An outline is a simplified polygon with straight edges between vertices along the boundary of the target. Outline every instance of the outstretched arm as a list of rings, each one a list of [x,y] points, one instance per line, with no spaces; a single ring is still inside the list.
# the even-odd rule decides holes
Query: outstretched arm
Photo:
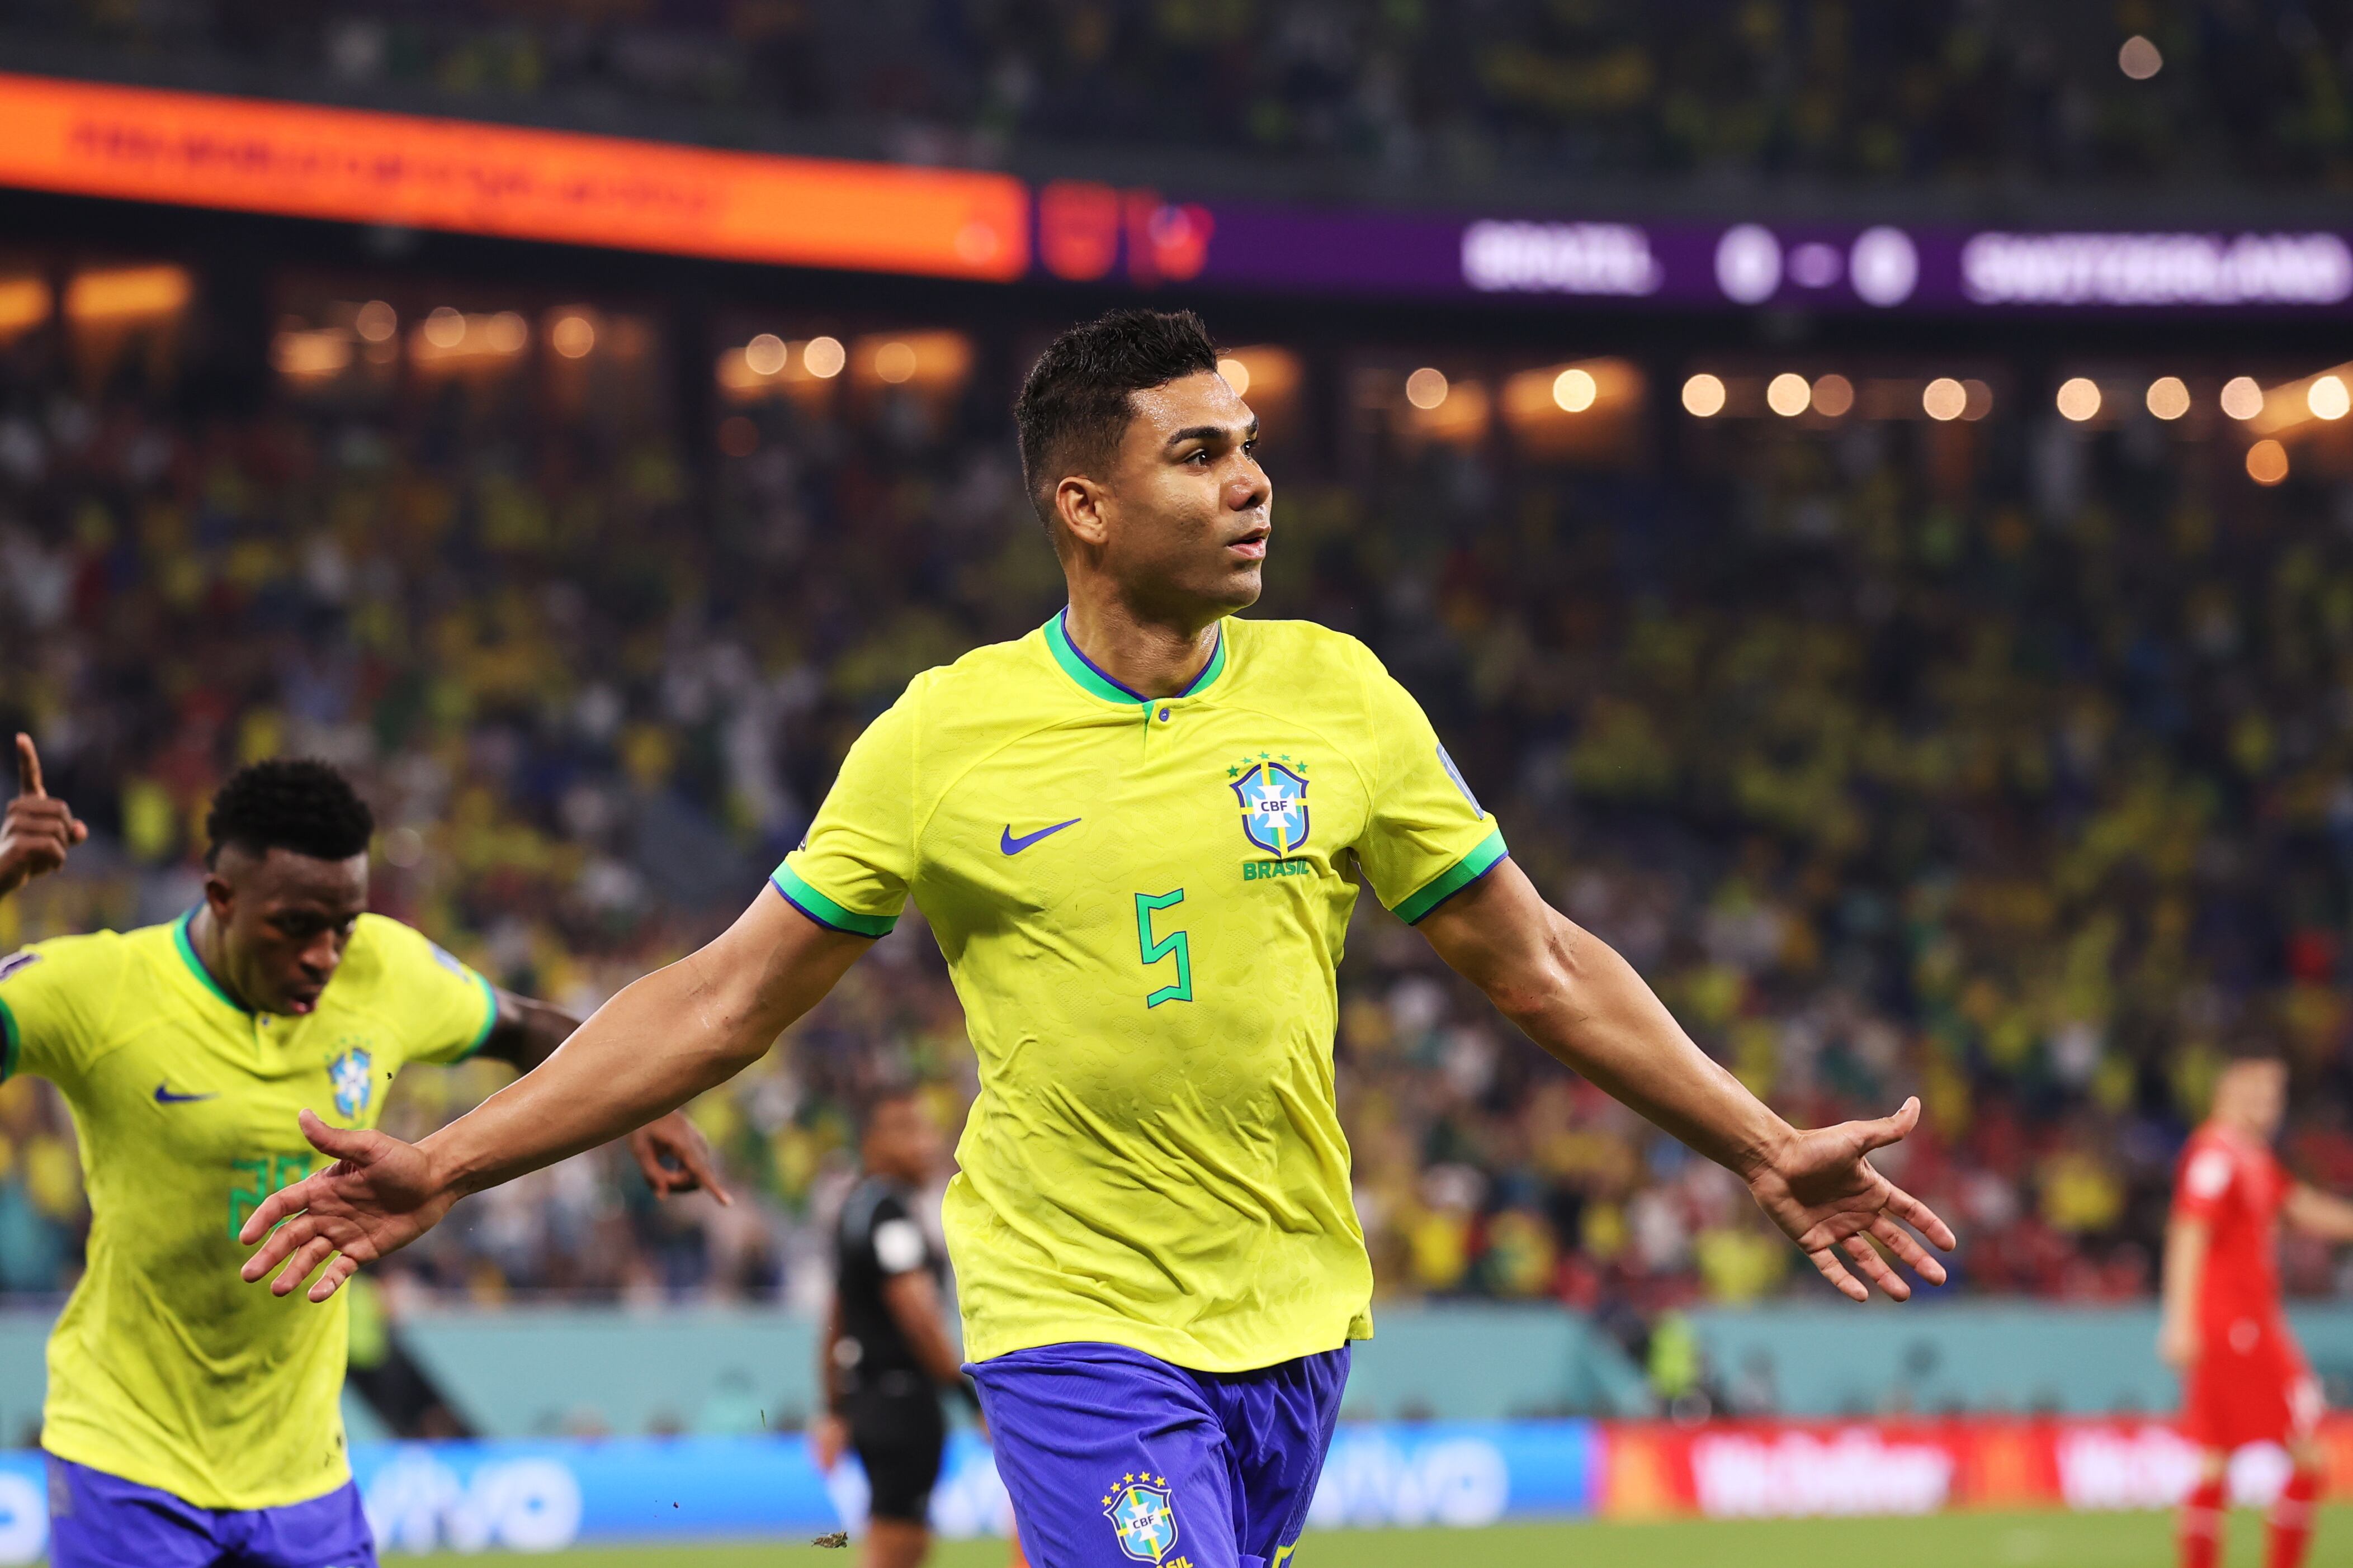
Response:
[[[2300,1182],[2292,1187],[2282,1215],[2290,1227],[2327,1241],[2341,1243],[2353,1240],[2353,1203]]]
[[[1423,918],[1419,928],[1450,965],[1480,986],[1509,1019],[1555,1057],[1683,1142],[1741,1176],[1761,1206],[1837,1288],[1854,1300],[1868,1300],[1869,1289],[1841,1262],[1840,1252],[1895,1300],[1909,1299],[1910,1287],[1871,1244],[1874,1237],[1931,1283],[1943,1283],[1946,1271],[1905,1226],[1947,1251],[1957,1245],[1950,1229],[1926,1205],[1886,1181],[1870,1163],[1868,1152],[1900,1141],[1917,1124],[1918,1102],[1910,1100],[1892,1117],[1802,1132],[1793,1129],[1690,1040],[1641,976],[1614,950],[1549,908],[1513,861],[1506,860]]]
[[[2197,1308],[2209,1250],[2210,1228],[2205,1220],[2179,1215],[2168,1226],[2163,1260],[2161,1323],[2158,1347],[2161,1360],[2179,1370],[2187,1370],[2198,1358],[2200,1347]]]
[[[88,830],[64,802],[47,795],[36,745],[29,735],[19,732],[15,737],[19,790],[0,818],[0,897],[5,897],[33,877],[62,869],[71,847],[87,840]]]
[[[628,1142],[630,1152],[657,1197],[706,1189],[721,1205],[732,1205],[732,1195],[719,1179],[716,1161],[700,1131],[682,1110],[676,1110],[630,1132]],[[580,1026],[580,1020],[556,1005],[496,987],[497,1017],[480,1054],[512,1064],[520,1073],[528,1073],[546,1061]]]
[[[271,1291],[286,1296],[325,1262],[308,1295],[325,1300],[359,1266],[404,1247],[438,1223],[458,1199],[612,1140],[734,1075],[764,1054],[781,1032],[819,1001],[871,942],[817,925],[769,887],[727,931],[700,951],[624,988],[543,1063],[414,1146],[379,1132],[335,1130],[306,1111],[301,1125],[313,1145],[337,1158],[333,1165],[275,1194],[258,1208],[240,1233],[247,1244],[262,1243],[241,1272],[250,1283],[279,1270]]]

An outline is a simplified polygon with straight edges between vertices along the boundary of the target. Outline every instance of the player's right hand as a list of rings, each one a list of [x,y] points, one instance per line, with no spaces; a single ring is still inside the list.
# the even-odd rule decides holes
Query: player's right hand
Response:
[[[364,1263],[377,1260],[422,1236],[444,1216],[459,1194],[438,1180],[425,1150],[376,1131],[334,1129],[307,1109],[300,1114],[301,1129],[314,1147],[336,1158],[332,1165],[270,1195],[248,1219],[238,1236],[243,1244],[260,1246],[240,1270],[245,1282],[256,1283],[278,1269],[270,1287],[273,1296],[285,1297],[318,1270],[307,1296],[311,1302],[324,1302]]]
[[[19,791],[0,818],[0,897],[13,891],[30,878],[57,871],[65,865],[69,849],[88,839],[88,829],[63,801],[50,798],[45,791],[37,752],[31,736],[19,732],[16,737]]]
[[[2161,1325],[2157,1346],[2160,1359],[2168,1365],[2180,1371],[2187,1371],[2196,1361],[2199,1350],[2199,1331],[2195,1322],[2168,1320]]]
[[[830,1473],[841,1459],[848,1447],[849,1436],[847,1425],[839,1415],[828,1412],[820,1415],[810,1426],[809,1433],[815,1463],[821,1473]]]

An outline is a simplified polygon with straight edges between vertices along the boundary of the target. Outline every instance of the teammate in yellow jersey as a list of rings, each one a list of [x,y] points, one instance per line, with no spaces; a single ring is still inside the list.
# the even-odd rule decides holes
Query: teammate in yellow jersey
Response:
[[[1944,1270],[1905,1224],[1949,1248],[1950,1230],[1873,1169],[1867,1153],[1906,1135],[1919,1112],[1798,1132],[1693,1045],[1629,964],[1542,901],[1412,699],[1356,641],[1307,623],[1247,620],[1271,533],[1271,485],[1254,454],[1256,425],[1193,315],[1123,310],[1064,334],[1031,370],[1016,412],[1025,473],[1068,582],[1069,607],[1034,633],[919,676],[852,748],[807,838],[735,926],[702,951],[625,989],[543,1067],[417,1146],[306,1119],[311,1141],[343,1162],[275,1195],[247,1226],[248,1279],[327,1299],[349,1270],[417,1237],[458,1201],[681,1102],[755,1060],[914,900],[937,936],[965,1006],[981,1074],[945,1210],[969,1358],[1027,1551],[1039,1568],[1144,1561],[1166,1568],[1265,1568],[1295,1546],[1338,1408],[1351,1341],[1371,1333],[1371,1280],[1334,1099],[1335,981],[1350,910],[1366,884],[1545,1049],[1744,1178],[1767,1213],[1848,1296],[1911,1293],[1874,1241],[1933,1282]]]
[[[486,1054],[528,1068],[549,1056],[577,1023],[555,1008],[503,992],[406,926],[365,910],[372,816],[348,784],[322,763],[269,762],[242,770],[212,802],[204,902],[170,925],[45,941],[0,961],[0,1043],[6,1073],[48,1078],[65,1095],[76,1126],[92,1216],[87,1268],[51,1335],[42,1444],[49,1457],[56,1568],[354,1568],[375,1558],[346,1459],[339,1399],[346,1363],[344,1313],[312,1313],[238,1288],[230,1277],[241,1227],[270,1193],[319,1163],[292,1124],[310,1107],[340,1129],[372,1127],[400,1068]],[[63,803],[47,796],[32,740],[18,735],[19,792],[0,826],[0,896],[63,864],[85,831]],[[634,1152],[657,1190],[718,1189],[702,1140],[681,1116],[641,1131]]]

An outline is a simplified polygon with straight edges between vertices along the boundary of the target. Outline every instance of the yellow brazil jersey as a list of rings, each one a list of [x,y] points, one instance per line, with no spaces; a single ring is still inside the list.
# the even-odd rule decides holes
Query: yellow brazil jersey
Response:
[[[1071,1341],[1115,1342],[1197,1371],[1259,1368],[1370,1335],[1371,1271],[1351,1199],[1349,1155],[1335,1107],[1335,973],[1360,883],[1410,921],[1500,861],[1505,847],[1414,701],[1357,641],[1308,623],[1227,620],[1204,670],[1182,696],[1145,701],[1106,677],[1070,643],[1060,616],[1036,632],[921,675],[853,746],[805,842],[775,874],[778,891],[820,922],[880,935],[912,895],[934,931],[965,1006],[981,1078],[944,1210],[972,1359]]]
[[[188,944],[186,917],[170,925],[53,940],[0,961],[0,1016],[7,1072],[47,1077],[61,1089],[74,1118],[92,1218],[86,1268],[49,1340],[43,1447],[58,1456],[214,1509],[249,1509],[297,1502],[334,1489],[348,1479],[339,1399],[345,1367],[346,1309],[341,1294],[323,1308],[240,1282],[237,1230],[267,1194],[316,1167],[295,1119],[305,1107],[346,1128],[374,1125],[394,1074],[407,1062],[459,1060],[481,1044],[497,1015],[493,993],[480,977],[396,921],[364,914],[316,1011],[301,1018],[249,1014],[232,1003],[204,970]]]

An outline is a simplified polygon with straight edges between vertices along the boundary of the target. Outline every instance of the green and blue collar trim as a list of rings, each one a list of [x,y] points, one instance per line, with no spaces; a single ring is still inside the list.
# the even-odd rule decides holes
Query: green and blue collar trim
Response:
[[[194,952],[189,931],[195,909],[192,908],[181,916],[173,927],[175,948],[190,972],[208,992],[224,1005],[242,1014],[248,1011],[231,999]]]
[[[1047,645],[1059,667],[1082,689],[1101,700],[1120,704],[1147,706],[1155,700],[1131,689],[1104,672],[1079,649],[1067,633],[1067,606],[1042,627]],[[1213,650],[1200,671],[1176,697],[1190,698],[1200,694],[1215,682],[1224,671],[1229,655],[1222,622],[1217,627]]]

